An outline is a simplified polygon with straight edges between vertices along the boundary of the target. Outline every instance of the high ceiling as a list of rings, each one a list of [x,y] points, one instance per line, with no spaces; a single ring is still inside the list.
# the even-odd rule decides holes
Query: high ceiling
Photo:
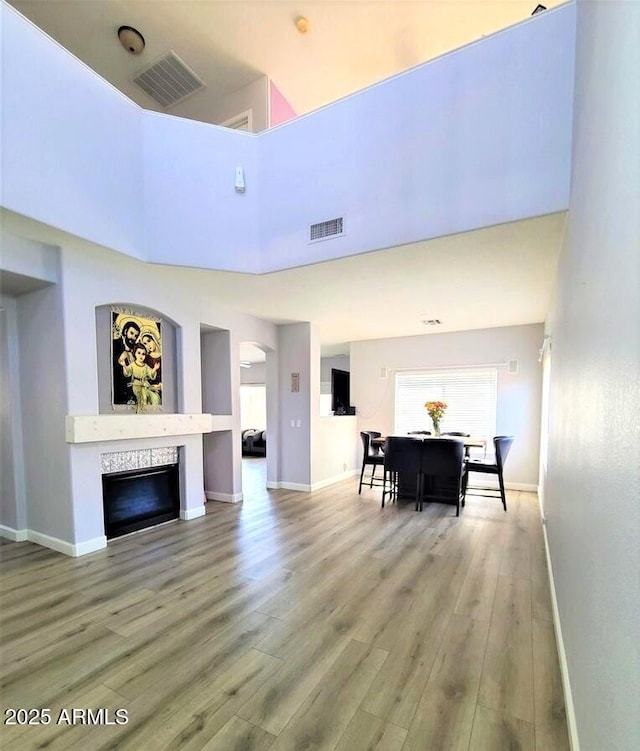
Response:
[[[172,49],[205,83],[207,87],[167,112],[188,117],[198,111],[198,118],[206,120],[206,104],[231,93],[262,76],[268,75],[300,115],[425,61],[530,17],[537,0],[320,0],[295,2],[276,0],[9,0],[10,4],[130,98],[149,109],[161,109],[131,81],[136,74]],[[134,27],[142,33],[147,45],[140,55],[130,55],[120,45],[116,31],[122,24]],[[301,15],[307,18],[310,26],[306,34],[299,34],[294,20]],[[560,0],[543,0],[547,9],[560,4]]]
[[[329,0],[294,3],[287,0],[181,0],[9,0],[13,6],[140,105],[151,109],[153,102],[130,81],[137,72],[172,49],[207,83],[206,89],[177,105],[173,114],[190,115],[184,107],[199,97],[221,97],[262,76],[268,74],[300,115],[442,53],[531,16],[536,0]],[[217,298],[256,316],[277,322],[311,321],[318,325],[324,354],[348,352],[348,341],[540,322],[545,318],[564,229],[564,214],[558,214],[261,276],[210,271],[210,286]],[[146,48],[140,56],[131,56],[119,44],[116,33],[120,25],[135,26],[145,35]],[[309,20],[309,32],[301,36],[293,21],[302,14]],[[441,319],[441,326],[425,326],[423,319]],[[544,0],[548,8],[561,4],[558,0]]]

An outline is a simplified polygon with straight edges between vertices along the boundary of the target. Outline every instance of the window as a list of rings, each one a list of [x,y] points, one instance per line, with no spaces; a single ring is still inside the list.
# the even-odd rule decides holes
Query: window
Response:
[[[252,132],[252,110],[250,109],[232,118],[220,123],[221,126],[242,131]]]
[[[494,367],[467,368],[396,373],[395,406],[395,432],[401,434],[416,430],[430,430],[433,426],[424,406],[426,401],[437,400],[446,402],[448,406],[441,424],[441,429],[444,433],[449,430],[465,432],[475,437],[494,437],[496,430],[497,368]]]
[[[240,404],[241,430],[251,429],[262,430],[266,429],[266,387],[263,385],[246,385],[242,384],[240,388]]]

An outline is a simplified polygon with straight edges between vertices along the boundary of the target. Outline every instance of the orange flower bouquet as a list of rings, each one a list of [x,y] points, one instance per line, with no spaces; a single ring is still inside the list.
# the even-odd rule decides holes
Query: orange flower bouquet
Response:
[[[424,405],[432,421],[434,434],[436,436],[440,436],[440,423],[448,406],[447,403],[440,401],[427,401]]]

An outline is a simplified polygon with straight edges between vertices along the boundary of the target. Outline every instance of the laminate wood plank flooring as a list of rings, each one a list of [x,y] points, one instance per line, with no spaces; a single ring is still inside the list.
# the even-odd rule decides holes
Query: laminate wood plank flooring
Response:
[[[3,708],[50,708],[51,724],[0,726],[0,747],[9,751],[169,751],[412,751],[521,749],[525,751],[569,751],[568,739],[551,611],[541,522],[534,494],[508,492],[509,511],[504,514],[499,501],[470,496],[458,519],[452,506],[430,504],[419,514],[409,501],[380,507],[380,488],[358,490],[355,478],[311,493],[267,489],[257,480],[242,504],[207,503],[205,517],[161,526],[110,542],[106,549],[75,560],[29,543],[0,542],[0,589],[1,695]],[[74,709],[93,711],[69,725],[60,713]],[[127,710],[127,724],[113,721],[117,709]]]

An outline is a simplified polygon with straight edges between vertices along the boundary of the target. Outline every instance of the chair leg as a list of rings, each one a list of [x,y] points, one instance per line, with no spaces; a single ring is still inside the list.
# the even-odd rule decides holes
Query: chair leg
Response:
[[[359,486],[358,490],[358,494],[361,494],[361,490],[363,482],[363,478],[366,464],[365,466],[364,460],[363,463],[361,471]]]
[[[386,486],[388,474],[387,470],[383,469],[383,485],[382,500],[381,507],[384,508],[385,504]]]
[[[370,488],[374,487],[373,486],[373,481],[375,473],[376,467],[375,463],[372,467],[372,470],[370,480]]]
[[[502,473],[498,473],[498,477],[503,508],[505,512],[507,511],[506,496],[505,488]]]

